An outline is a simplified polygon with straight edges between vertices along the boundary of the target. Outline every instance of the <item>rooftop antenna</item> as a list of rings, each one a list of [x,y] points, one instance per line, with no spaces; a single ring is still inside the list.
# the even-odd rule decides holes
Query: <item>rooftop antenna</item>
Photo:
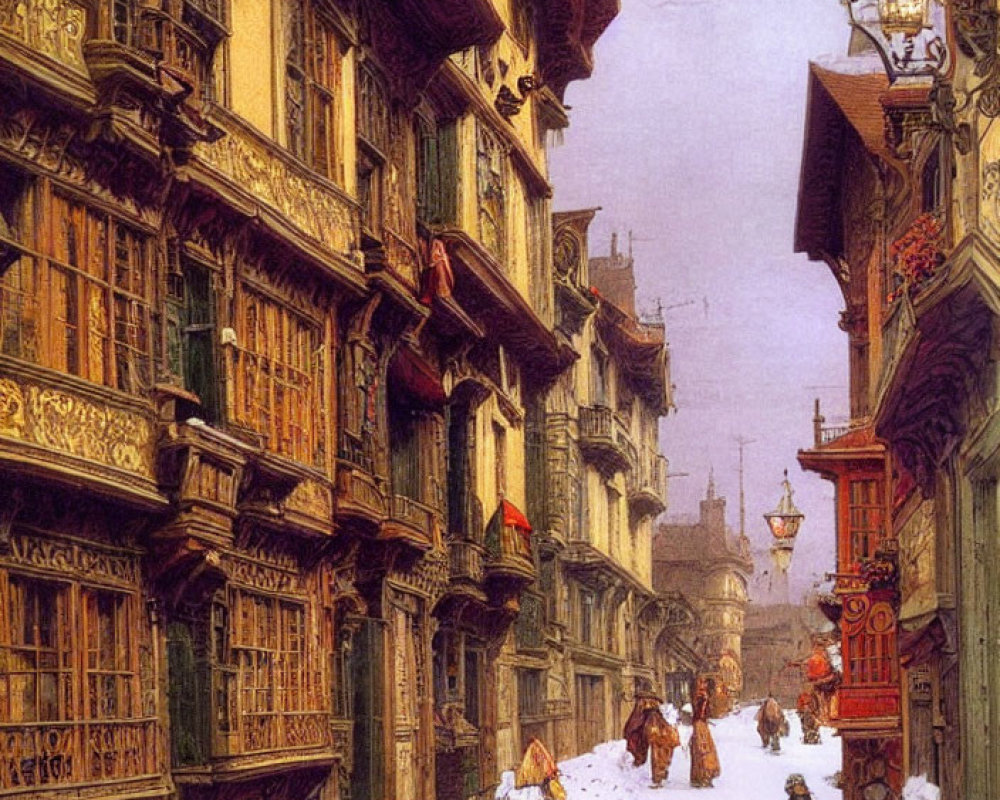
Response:
[[[740,496],[739,501],[740,505],[739,514],[740,512],[739,533],[742,541],[746,536],[745,531],[745,504],[744,481],[744,450],[745,446],[755,442],[756,440],[746,438],[741,435],[736,437],[739,451],[739,480]]]

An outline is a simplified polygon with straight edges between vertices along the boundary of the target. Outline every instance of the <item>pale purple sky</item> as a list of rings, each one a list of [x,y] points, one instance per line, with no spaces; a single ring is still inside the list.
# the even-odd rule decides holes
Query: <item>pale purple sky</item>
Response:
[[[828,482],[800,470],[794,455],[812,442],[813,397],[820,397],[828,425],[847,420],[847,338],[837,325],[843,299],[827,267],[792,252],[809,59],[845,51],[849,30],[839,0],[622,0],[622,11],[596,45],[593,77],[570,85],[566,96],[571,122],[563,143],[550,151],[556,210],[602,206],[591,227],[590,255],[606,255],[614,230],[622,250],[632,229],[640,309],[664,305],[678,410],[661,424],[661,445],[673,471],[690,475],[671,479],[668,517],[696,516],[713,466],[718,494],[727,497],[728,520],[735,530],[739,523],[738,435],[755,441],[745,447],[746,525],[755,551],[761,551],[751,596],[767,598],[770,538],[761,515],[775,507],[781,493],[782,469],[788,468],[798,507],[806,514],[790,569],[791,597],[797,599],[833,565],[833,492]]]

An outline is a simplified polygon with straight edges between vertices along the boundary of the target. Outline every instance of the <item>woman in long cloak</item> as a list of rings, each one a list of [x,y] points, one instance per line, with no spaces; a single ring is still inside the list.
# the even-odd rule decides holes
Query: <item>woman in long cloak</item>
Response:
[[[699,678],[696,685],[692,717],[693,729],[689,745],[691,759],[690,782],[693,787],[711,787],[713,779],[719,776],[721,772],[717,751],[708,726],[709,700],[705,678]]]
[[[667,779],[674,748],[680,745],[680,739],[676,729],[663,716],[660,710],[660,699],[650,693],[641,693],[636,696],[636,704],[625,726],[624,733],[627,751],[633,756],[633,764],[638,767],[645,763],[647,754],[651,754],[651,774],[653,786],[658,786]]]

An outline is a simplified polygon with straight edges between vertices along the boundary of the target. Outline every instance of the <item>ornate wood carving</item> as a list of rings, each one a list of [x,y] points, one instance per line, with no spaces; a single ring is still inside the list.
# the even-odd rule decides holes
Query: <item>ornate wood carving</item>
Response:
[[[337,187],[285,153],[273,143],[253,131],[236,117],[216,108],[219,123],[226,131],[226,136],[214,142],[197,144],[194,149],[195,159],[224,180],[233,194],[240,199],[236,207],[245,208],[247,203],[259,206],[264,221],[290,224],[310,239],[344,258],[356,247],[359,235],[359,218],[356,204]]]
[[[449,583],[450,560],[447,552],[438,546],[426,553],[409,568],[394,570],[387,576],[391,583],[413,594],[427,599],[431,607],[444,595]]]
[[[73,0],[9,0],[0,4],[0,33],[22,42],[34,50],[51,58],[85,76],[87,71],[83,56],[82,45],[87,26],[87,4]]]
[[[333,517],[333,506],[331,490],[329,486],[314,479],[306,479],[297,485],[285,502],[285,513],[301,514],[324,524],[331,524]]]
[[[137,412],[100,403],[83,395],[42,383],[40,379],[14,377],[0,379],[0,436],[44,448],[52,454],[61,454],[149,479],[153,478],[152,424],[147,417]],[[89,468],[75,460],[71,460],[77,469],[86,472]],[[108,470],[97,470],[101,476],[110,476]]]
[[[98,579],[103,583],[131,590],[139,584],[139,561],[136,553],[92,543],[85,544],[15,530],[10,540],[11,548],[9,558],[11,563],[26,566],[77,579]]]
[[[900,737],[853,737],[845,737],[844,747],[842,783],[846,790],[844,794],[845,800],[863,800],[870,797],[881,797],[886,798],[899,796],[902,789],[902,741]]]
[[[129,191],[118,191],[123,187],[117,186],[113,190],[99,179],[102,175],[99,162],[87,149],[85,129],[65,115],[57,117],[37,109],[19,106],[10,98],[0,98],[0,146],[17,157],[32,163],[59,181],[78,186],[94,196],[114,203],[122,211],[131,216],[137,216],[139,205],[149,204],[162,194],[163,183],[158,174],[131,175],[128,182]]]

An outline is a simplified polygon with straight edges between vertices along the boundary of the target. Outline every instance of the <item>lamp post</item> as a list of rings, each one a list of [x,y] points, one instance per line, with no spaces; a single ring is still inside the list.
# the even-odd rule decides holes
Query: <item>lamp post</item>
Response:
[[[787,571],[791,560],[795,539],[805,515],[794,505],[791,486],[785,469],[782,485],[784,492],[775,509],[763,515],[774,540],[770,550],[780,583],[780,592],[787,603]]]

